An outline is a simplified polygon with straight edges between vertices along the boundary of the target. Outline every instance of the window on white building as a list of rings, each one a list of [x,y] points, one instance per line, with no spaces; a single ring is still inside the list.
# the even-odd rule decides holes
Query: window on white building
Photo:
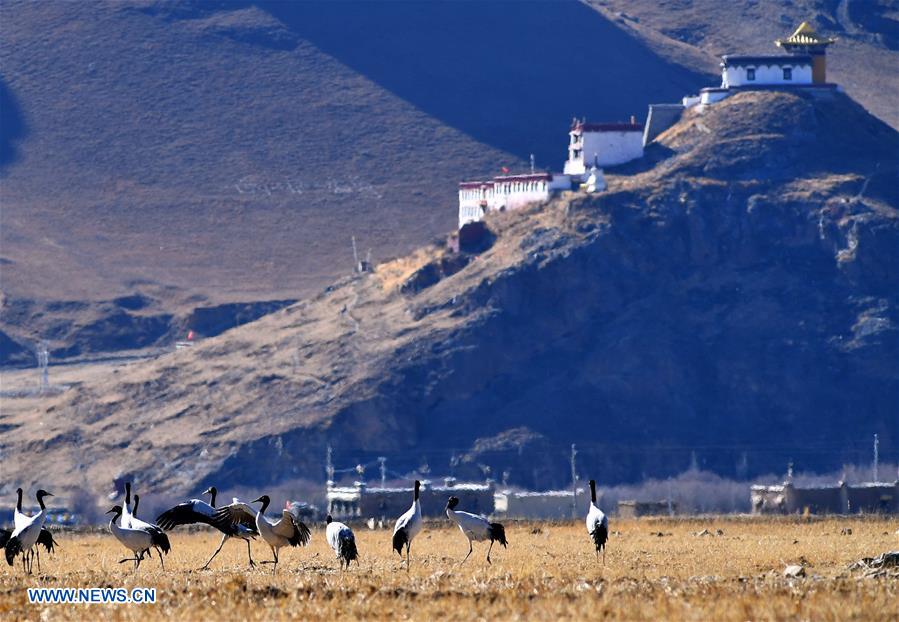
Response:
[[[746,73],[747,81],[754,81],[756,78],[756,69],[754,68],[747,68]]]
[[[790,67],[784,67],[783,70],[783,79],[786,81],[791,81],[792,79],[792,68]]]

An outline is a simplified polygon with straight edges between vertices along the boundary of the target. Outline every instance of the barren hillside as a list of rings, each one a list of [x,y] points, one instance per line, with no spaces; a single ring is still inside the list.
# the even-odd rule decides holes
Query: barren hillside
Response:
[[[565,132],[573,114],[616,120],[643,113],[648,100],[675,99],[708,78],[658,57],[639,40],[589,8],[574,2],[502,3],[393,3],[176,2],[137,0],[133,2],[4,2],[0,8],[0,83],[2,98],[2,293],[13,311],[5,314],[0,327],[27,349],[36,338],[51,339],[55,360],[69,352],[105,349],[79,331],[100,321],[134,337],[132,347],[171,342],[193,308],[230,302],[301,298],[352,269],[351,235],[378,260],[402,255],[454,226],[457,180],[499,172],[501,165],[520,169],[534,152],[539,166],[558,166],[565,157]],[[148,299],[140,314],[116,307],[115,299],[135,295]],[[617,59],[601,68],[569,61],[592,56]]]
[[[455,222],[455,183],[461,178],[489,175],[504,165],[521,169],[533,152],[539,166],[558,167],[564,156],[565,131],[572,114],[616,121],[645,113],[647,103],[671,101],[717,80],[717,54],[736,51],[771,52],[771,41],[807,18],[839,40],[830,57],[831,77],[876,115],[896,126],[897,66],[896,12],[886,0],[701,0],[561,2],[181,2],[137,0],[130,2],[4,2],[0,7],[0,171],[2,211],[0,234],[0,364],[33,365],[35,342],[49,339],[53,361],[135,348],[168,346],[190,328],[207,337],[272,309],[270,302],[302,299],[351,269],[351,235],[379,261],[399,256],[449,230]]]
[[[8,480],[28,484],[41,464],[42,482],[106,492],[113,478],[130,473],[144,488],[191,492],[207,481],[259,486],[295,477],[320,478],[324,446],[330,442],[343,462],[386,453],[398,470],[431,463],[439,473],[455,452],[470,475],[479,463],[510,472],[513,481],[538,486],[559,485],[566,477],[565,447],[577,440],[584,458],[609,482],[685,469],[694,451],[705,467],[729,474],[742,462],[745,474],[778,471],[792,458],[808,469],[837,467],[840,460],[855,461],[873,432],[879,432],[883,456],[895,451],[899,436],[894,412],[899,395],[899,194],[896,185],[898,133],[842,94],[819,98],[783,93],[747,93],[685,118],[661,137],[642,162],[609,178],[609,191],[595,196],[572,194],[546,205],[489,219],[497,240],[490,249],[476,256],[455,255],[436,245],[379,266],[375,274],[344,278],[314,297],[195,346],[88,379],[58,397],[3,412],[0,445]]]

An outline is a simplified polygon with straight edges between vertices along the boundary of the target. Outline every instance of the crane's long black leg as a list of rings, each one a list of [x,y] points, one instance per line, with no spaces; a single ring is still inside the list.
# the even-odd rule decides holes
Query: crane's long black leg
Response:
[[[37,547],[37,543],[34,548],[35,553],[37,561],[38,569],[38,573],[40,574],[41,572],[40,559],[39,549]]]
[[[223,534],[223,536],[219,546],[210,559],[206,563],[203,567],[198,570],[203,570],[207,569],[212,560],[215,558],[222,548],[228,536],[227,534]]]
[[[490,556],[490,552],[491,552],[494,541],[492,539],[488,548],[487,556],[486,559],[489,565],[491,563]]]
[[[157,547],[157,551],[160,561],[162,570],[165,571],[164,563],[163,558],[164,557],[162,551],[158,548]]]
[[[411,562],[411,542],[407,541],[406,546],[406,561],[407,571],[408,573],[410,568]]]
[[[255,567],[256,564],[253,560],[251,555],[250,540],[247,538],[245,541],[247,545],[249,562],[251,567]]]
[[[473,550],[473,545],[471,540],[469,540],[470,549],[468,553],[465,557],[460,564],[460,565],[465,563],[471,554]]]

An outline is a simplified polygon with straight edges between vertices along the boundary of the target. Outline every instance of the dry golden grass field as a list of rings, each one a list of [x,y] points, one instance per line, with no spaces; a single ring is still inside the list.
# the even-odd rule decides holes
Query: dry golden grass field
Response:
[[[487,545],[479,544],[465,566],[458,565],[468,547],[459,531],[440,524],[431,525],[414,541],[412,569],[408,574],[390,547],[390,532],[356,528],[362,564],[341,573],[318,525],[309,548],[282,550],[279,570],[273,577],[269,565],[248,570],[244,543],[229,541],[209,571],[195,571],[219,544],[214,533],[169,532],[173,548],[163,573],[155,556],[134,573],[130,564],[117,564],[126,552],[108,533],[59,534],[60,549],[54,558],[43,557],[43,574],[27,577],[3,564],[0,574],[0,620],[108,619],[137,620],[197,620],[208,615],[230,620],[255,619],[497,619],[806,620],[899,620],[899,578],[868,578],[848,568],[853,561],[899,548],[899,520],[839,518],[818,520],[717,518],[682,520],[614,520],[605,567],[596,560],[582,524],[507,524],[509,550],[494,548],[492,566],[483,561]],[[35,586],[58,587],[157,587],[156,605],[29,605],[25,588]],[[808,576],[787,579],[782,572],[787,564],[803,564]],[[270,552],[262,543],[253,546],[255,560],[269,559]],[[695,535],[706,529],[713,535]]]

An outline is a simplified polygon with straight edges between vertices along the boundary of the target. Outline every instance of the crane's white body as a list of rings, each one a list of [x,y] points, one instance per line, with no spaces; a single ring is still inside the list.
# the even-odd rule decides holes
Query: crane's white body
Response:
[[[342,523],[333,521],[326,526],[326,538],[329,545],[335,553],[337,557],[340,557],[341,540],[355,541],[354,533],[348,526]]]
[[[273,573],[278,565],[278,550],[286,546],[303,546],[307,545],[311,537],[308,527],[303,523],[288,509],[283,510],[281,519],[273,522],[266,518],[264,513],[270,501],[266,495],[256,501],[264,503],[258,511],[235,499],[233,503],[216,510],[216,518],[221,517],[228,520],[233,524],[254,524],[259,535],[271,548],[274,559],[270,561],[265,561],[261,563],[273,563]]]
[[[273,522],[266,518],[263,512],[260,510],[256,512],[256,524],[257,530],[264,541],[276,550],[290,544],[289,542],[295,528],[293,517],[287,510],[283,510],[281,519]]]
[[[18,538],[21,548],[23,554],[28,553],[36,543],[44,524],[46,516],[45,510],[41,509],[38,513],[33,516],[29,517],[23,514],[19,522],[15,527],[10,538]]]
[[[490,539],[490,523],[486,517],[462,511],[456,511],[447,507],[446,513],[449,519],[457,525],[469,541],[485,541]]]
[[[393,532],[395,534],[401,529],[405,529],[407,534],[408,541],[411,545],[412,540],[421,532],[423,525],[420,500],[415,500],[410,508],[402,515],[397,520]]]
[[[132,515],[130,518],[130,522],[129,527],[136,530],[143,530],[149,532],[155,530],[159,530],[159,527],[137,518]]]
[[[392,548],[402,557],[403,547],[406,551],[406,569],[409,570],[411,562],[411,547],[413,539],[423,530],[423,523],[421,511],[420,492],[420,480],[415,480],[414,486],[413,503],[410,508],[397,519],[394,526],[392,541]]]
[[[329,514],[327,518],[328,521],[326,529],[326,539],[329,545],[335,553],[335,556],[340,562],[342,570],[345,563],[347,570],[352,560],[358,560],[358,554],[355,542],[355,537],[353,532],[350,527],[342,523],[333,521]]]
[[[110,531],[122,545],[129,549],[136,555],[148,550],[153,546],[153,541],[152,536],[147,530],[140,528],[134,528],[121,526],[116,524],[116,515],[110,520],[109,527]],[[125,520],[123,515],[122,520]]]
[[[596,485],[595,480],[590,480],[591,498],[591,503],[585,521],[587,531],[593,542],[596,550],[597,558],[601,549],[603,551],[603,564],[605,560],[605,548],[609,533],[608,526],[608,517],[600,510],[596,504]]]
[[[597,528],[603,527],[608,533],[608,517],[595,505],[591,503],[586,519],[586,526],[588,533],[592,536]]]

